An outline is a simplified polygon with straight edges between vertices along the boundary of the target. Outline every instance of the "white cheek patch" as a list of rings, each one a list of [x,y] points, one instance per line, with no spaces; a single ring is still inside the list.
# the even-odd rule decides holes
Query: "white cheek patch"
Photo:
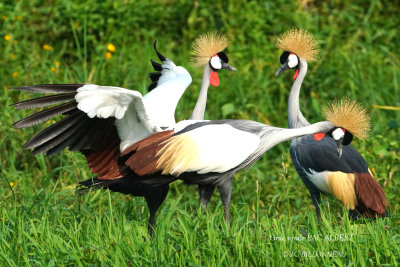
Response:
[[[332,132],[332,136],[334,140],[339,140],[340,138],[344,137],[344,131],[340,128],[338,128]]]
[[[292,54],[290,56],[289,54],[288,61],[288,66],[291,68],[293,68],[298,65],[298,59],[296,55]]]
[[[215,69],[221,69],[222,65],[221,64],[221,59],[219,57],[215,56],[216,57],[212,57],[210,62],[212,67]]]

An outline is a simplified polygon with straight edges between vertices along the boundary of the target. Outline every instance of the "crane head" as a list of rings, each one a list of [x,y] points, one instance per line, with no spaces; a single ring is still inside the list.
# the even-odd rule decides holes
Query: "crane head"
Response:
[[[279,36],[276,41],[275,45],[276,47],[285,51],[281,57],[281,61],[282,67],[277,71],[275,75],[278,76],[282,72],[289,68],[295,70],[295,74],[293,78],[296,79],[299,72],[298,66],[299,58],[301,58],[309,62],[317,60],[317,56],[319,52],[318,42],[312,35],[312,34],[305,30],[300,28],[292,28]]]
[[[275,76],[277,76],[283,72],[289,69],[293,69],[295,72],[293,79],[295,80],[296,79],[299,72],[299,59],[297,55],[293,53],[286,51],[281,55],[280,60],[280,61],[282,65],[275,74]]]
[[[319,141],[326,136],[333,138],[337,146],[338,156],[340,159],[342,155],[342,146],[344,145],[348,145],[352,142],[353,138],[353,136],[350,132],[343,128],[337,127],[335,127],[326,133],[318,133],[314,134],[314,139],[318,141]]]
[[[209,81],[212,86],[219,86],[219,80],[217,71],[221,69],[225,69],[233,71],[237,71],[235,68],[228,64],[229,59],[223,50],[228,46],[229,40],[227,36],[223,34],[219,33],[215,31],[212,31],[207,33],[200,35],[194,42],[192,46],[192,59],[196,65],[210,67],[210,79]]]
[[[369,116],[366,109],[360,104],[352,100],[345,97],[331,102],[322,107],[322,111],[325,119],[333,124],[332,128],[325,134],[321,133],[314,134],[314,139],[321,140],[326,135],[332,137],[336,143],[338,148],[339,158],[341,155],[342,145],[349,145],[352,141],[354,136],[362,140],[366,139],[371,126]]]
[[[213,86],[219,86],[219,80],[218,76],[217,71],[221,69],[225,69],[233,71],[236,71],[236,69],[230,65],[228,63],[229,60],[226,54],[222,51],[221,51],[212,56],[208,62],[209,65],[211,69],[210,78],[210,84]]]

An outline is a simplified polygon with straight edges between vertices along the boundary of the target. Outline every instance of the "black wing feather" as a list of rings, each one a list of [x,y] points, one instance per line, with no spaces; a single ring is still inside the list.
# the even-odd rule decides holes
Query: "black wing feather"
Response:
[[[158,72],[154,72],[156,73],[149,73],[149,76],[152,82],[158,82],[158,81],[162,74]]]
[[[24,128],[32,126],[41,123],[50,119],[56,116],[72,110],[76,108],[77,104],[75,101],[72,101],[67,103],[47,109],[34,114],[14,123],[13,126],[16,128]]]
[[[44,84],[42,85],[32,85],[16,87],[12,87],[11,89],[21,90],[26,91],[41,93],[67,93],[76,92],[77,89],[85,85],[86,84]]]
[[[157,41],[156,39],[153,44],[154,49],[157,54],[157,55],[159,59],[159,60],[163,62],[167,60],[165,56],[164,56],[158,51],[156,47]]]
[[[86,117],[86,116],[87,115],[82,112],[75,110],[75,114],[70,115],[72,116],[67,117],[47,128],[43,130],[37,134],[24,144],[23,147],[25,149],[31,149],[41,145],[60,134],[61,133],[74,125]]]
[[[44,143],[38,146],[33,150],[33,154],[46,153],[44,154],[48,155],[48,151],[53,148],[62,143],[70,138],[74,138],[72,137],[80,134],[79,133],[86,131],[89,126],[90,128],[90,124],[88,124],[83,120],[81,120],[81,121],[71,127],[67,128],[67,129],[51,139]],[[63,149],[67,147],[65,145],[65,147]]]
[[[39,93],[60,93],[55,95],[46,96],[28,100],[14,104],[16,109],[29,109],[47,106],[57,104],[61,104],[35,113],[14,123],[13,126],[17,128],[23,128],[32,126],[48,120],[58,115],[66,116],[63,119],[38,133],[22,146],[25,149],[33,149],[32,154],[43,153],[48,156],[53,155],[68,147],[72,151],[82,151],[86,149],[95,150],[108,148],[120,142],[114,122],[115,118],[102,119],[98,118],[91,118],[77,108],[77,102],[73,99],[77,93],[76,90],[85,84],[49,84],[45,85],[38,85],[15,87],[14,89],[34,92]],[[70,102],[64,103],[66,101]]]
[[[150,91],[157,87],[158,85],[159,78],[162,76],[162,73],[161,73],[164,68],[163,65],[152,60],[151,59],[151,63],[155,71],[157,71],[159,72],[149,73],[149,76],[152,82],[148,87],[148,91]],[[164,56],[157,50],[156,45],[157,41],[155,39],[154,44],[154,49],[160,61],[165,62],[169,60]]]
[[[97,133],[98,134],[104,132],[105,127],[106,128],[104,124],[109,120],[105,119],[94,118],[94,119],[87,120],[89,127],[87,127],[84,131],[82,130],[78,131],[83,133],[82,137],[76,140],[75,142],[71,143],[69,150],[72,151],[78,151],[84,149],[91,149],[100,148],[104,146],[104,144],[97,144],[97,147],[93,145],[93,137],[95,137]]]
[[[157,62],[156,62],[152,60],[151,59],[151,63],[155,71],[162,71],[162,65]]]
[[[76,94],[76,92],[72,93],[62,94],[47,96],[41,97],[24,101],[12,104],[11,106],[14,106],[16,110],[17,109],[30,109],[43,107],[72,100],[73,100]]]
[[[154,82],[150,84],[148,88],[148,90],[149,92],[155,88],[156,88],[158,83],[156,82]]]

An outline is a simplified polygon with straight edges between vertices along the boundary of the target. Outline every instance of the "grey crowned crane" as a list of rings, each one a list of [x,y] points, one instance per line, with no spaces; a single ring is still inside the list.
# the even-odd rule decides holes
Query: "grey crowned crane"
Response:
[[[319,220],[321,219],[319,203],[321,199],[321,194],[330,194],[340,200],[349,211],[350,218],[354,219],[361,215],[371,218],[387,216],[387,205],[385,193],[380,185],[373,177],[368,168],[368,164],[356,149],[349,145],[339,149],[340,157],[337,156],[337,145],[333,139],[327,138],[317,141],[311,136],[304,136],[292,139],[290,147],[290,154],[296,170],[309,191]],[[276,72],[276,76],[288,69],[294,69],[294,82],[289,95],[288,116],[289,128],[293,129],[310,125],[301,112],[299,105],[299,95],[301,86],[307,71],[307,61],[315,61],[318,53],[317,42],[310,33],[302,29],[291,29],[277,38],[276,46],[284,51],[280,58],[281,68]],[[351,140],[350,136],[339,142],[346,143]],[[359,109],[359,113],[365,113],[365,109]],[[361,133],[359,137],[364,138],[365,134]],[[347,130],[351,131],[352,126]]]
[[[232,188],[232,177],[238,171],[253,164],[267,151],[276,145],[287,140],[301,136],[318,133],[318,138],[323,133],[333,139],[340,147],[343,137],[347,140],[347,136],[351,135],[347,128],[351,128],[357,136],[359,131],[364,132],[366,124],[356,124],[360,121],[365,121],[365,115],[349,107],[354,107],[354,103],[346,102],[344,106],[337,107],[345,113],[332,113],[330,109],[326,114],[338,124],[328,121],[320,122],[299,128],[291,129],[279,128],[247,120],[191,121],[184,121],[177,123],[175,129],[154,134],[134,144],[122,152],[121,162],[131,170],[135,177],[149,184],[157,185],[171,182],[177,179],[181,179],[187,184],[198,184],[215,185],[220,189],[221,199],[224,205],[225,217],[228,222],[230,217],[229,210]],[[336,110],[336,106],[332,105],[332,110]],[[358,129],[353,126],[358,125]]]
[[[92,171],[97,177],[80,183],[88,188],[108,188],[113,191],[139,196],[144,196],[150,210],[149,231],[151,235],[156,212],[168,193],[169,188],[168,184],[157,186],[145,184],[137,180],[127,178],[131,172],[127,166],[119,164],[121,154],[126,148],[148,136],[175,126],[174,112],[179,99],[192,80],[190,75],[182,66],[177,66],[170,60],[157,51],[155,41],[154,48],[162,64],[151,61],[154,68],[159,73],[151,73],[150,77],[153,82],[149,87],[150,92],[143,97],[139,92],[117,87],[78,84],[56,85],[40,85],[16,87],[15,89],[43,93],[59,93],[57,94],[29,100],[14,104],[16,109],[28,109],[39,108],[59,104],[34,114],[15,123],[13,127],[20,128],[29,127],[49,120],[55,116],[60,115],[66,117],[37,134],[23,145],[23,149],[33,149],[33,154],[43,153],[48,156],[53,155],[68,147],[69,151],[79,151],[84,154]],[[228,42],[225,36],[213,33],[201,36],[195,43],[195,48],[208,52],[212,52],[205,65],[203,82],[200,95],[197,101],[193,116],[198,117],[202,116],[206,105],[207,89],[210,84],[216,86],[220,83],[216,72],[221,69],[236,70],[227,64],[228,58],[222,50],[227,46]]]

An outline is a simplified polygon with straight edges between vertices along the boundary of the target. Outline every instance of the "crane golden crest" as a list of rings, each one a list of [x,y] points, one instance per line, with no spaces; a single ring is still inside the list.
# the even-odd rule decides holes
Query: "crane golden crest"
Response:
[[[342,98],[342,99],[334,101],[328,104],[321,109],[325,118],[330,121],[337,126],[347,129],[350,132],[355,136],[362,140],[367,138],[370,127],[370,118],[365,108],[360,104],[350,99],[346,98]]]
[[[230,42],[228,38],[225,34],[218,33],[217,31],[210,31],[212,32],[205,33],[201,35],[193,42],[191,54],[192,54],[192,59],[196,65],[201,66],[206,64],[210,59],[214,55],[219,52],[220,52],[226,48]]]
[[[298,29],[294,28],[287,31],[279,36],[275,44],[276,47],[285,51],[291,52],[304,59],[310,62],[317,60],[317,56],[319,52],[318,43],[312,35],[307,31],[303,29]]]

